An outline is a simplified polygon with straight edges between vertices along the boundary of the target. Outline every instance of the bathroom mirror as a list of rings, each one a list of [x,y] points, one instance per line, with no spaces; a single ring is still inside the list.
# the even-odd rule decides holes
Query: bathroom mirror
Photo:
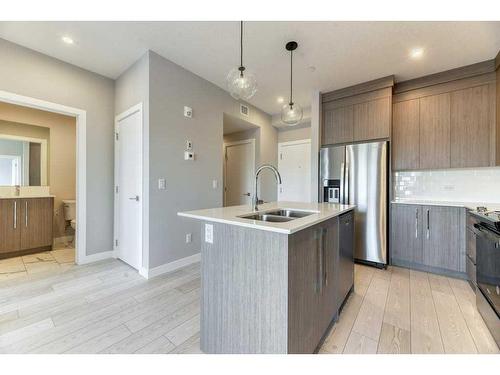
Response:
[[[14,135],[0,134],[0,186],[43,186],[47,185],[47,139],[34,138]]]

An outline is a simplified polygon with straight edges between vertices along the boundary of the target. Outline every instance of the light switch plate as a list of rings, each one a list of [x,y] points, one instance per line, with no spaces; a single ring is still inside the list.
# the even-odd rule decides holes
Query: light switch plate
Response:
[[[187,233],[186,236],[186,243],[191,243],[192,241],[192,235],[191,233]]]
[[[209,243],[213,243],[213,225],[211,224],[205,224],[205,242]]]
[[[189,151],[185,151],[184,156],[184,160],[186,160],[190,161],[194,160],[195,156],[194,152]]]
[[[164,178],[160,178],[159,180],[158,178],[158,189],[161,190],[165,190],[166,188],[166,180]]]
[[[213,180],[212,183],[212,187],[213,189],[217,189],[218,185],[218,181],[217,180]]]
[[[188,118],[192,118],[193,112],[192,108],[187,106],[184,106],[184,116]]]
[[[188,140],[186,142],[186,150],[192,150],[193,146],[192,141]]]

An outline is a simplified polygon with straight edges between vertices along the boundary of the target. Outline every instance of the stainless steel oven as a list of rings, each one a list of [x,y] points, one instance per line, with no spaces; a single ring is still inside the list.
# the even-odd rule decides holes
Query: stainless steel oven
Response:
[[[483,214],[474,214],[479,219],[479,223],[474,223],[476,244],[476,281],[477,285],[476,296],[476,301],[477,307],[496,342],[500,346],[500,214],[490,216]],[[496,223],[490,219],[499,219]]]

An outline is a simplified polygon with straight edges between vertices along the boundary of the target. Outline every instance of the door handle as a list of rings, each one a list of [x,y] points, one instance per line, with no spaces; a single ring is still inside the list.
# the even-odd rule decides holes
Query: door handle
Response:
[[[25,201],[25,226],[27,229],[28,225],[28,201]]]
[[[427,216],[427,229],[426,236],[428,240],[430,237],[430,211],[428,208],[426,212]]]
[[[248,193],[241,194],[244,196],[251,196],[251,193],[247,192]]]
[[[16,229],[17,229],[17,202],[15,199],[14,203],[13,218],[13,228]]]
[[[137,195],[133,196],[135,197],[130,197],[129,200],[134,200],[138,202],[139,200],[139,196]]]

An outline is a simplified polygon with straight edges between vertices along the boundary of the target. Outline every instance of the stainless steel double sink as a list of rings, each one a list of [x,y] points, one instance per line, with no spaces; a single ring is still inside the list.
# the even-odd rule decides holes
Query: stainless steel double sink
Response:
[[[317,212],[311,211],[298,211],[287,209],[278,209],[259,213],[254,213],[246,215],[238,216],[241,218],[253,220],[263,221],[270,222],[287,222],[299,218],[305,217],[313,214]]]

